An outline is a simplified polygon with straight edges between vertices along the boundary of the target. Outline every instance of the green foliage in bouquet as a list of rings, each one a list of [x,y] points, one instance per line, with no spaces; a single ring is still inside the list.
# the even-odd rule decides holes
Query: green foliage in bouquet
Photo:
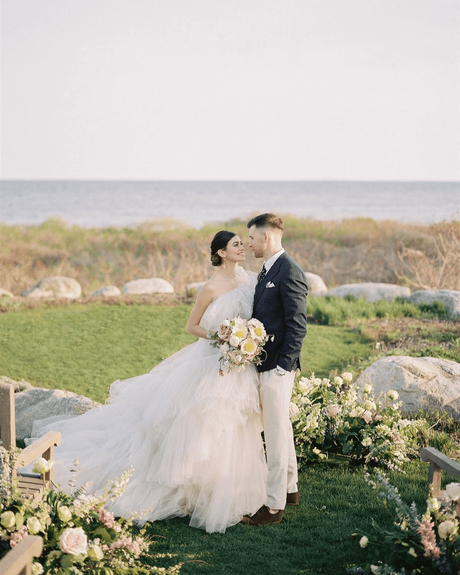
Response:
[[[408,460],[410,455],[415,455],[419,430],[424,424],[423,420],[412,421],[402,418],[400,409],[401,403],[396,402],[399,393],[391,390],[383,397],[375,398],[371,386],[365,384],[360,399],[358,395],[358,388],[352,383],[353,374],[346,372],[332,380],[315,378],[313,373],[310,378],[301,377],[295,384],[290,408],[299,467],[301,468],[310,462],[338,460],[343,459],[351,463],[373,465],[384,465],[390,468],[401,469],[402,463]]]
[[[441,501],[431,496],[427,498],[426,511],[421,516],[418,512],[415,503],[409,506],[402,501],[397,488],[390,484],[384,474],[379,473],[374,477],[366,474],[366,480],[374,489],[378,490],[385,503],[395,506],[396,516],[393,531],[383,530],[374,522],[376,535],[372,541],[367,535],[362,535],[360,542],[361,547],[372,546],[375,550],[375,562],[365,567],[353,567],[348,569],[347,573],[359,575],[457,575],[460,571],[460,541],[459,526],[460,504],[460,483],[451,483],[447,485]]]
[[[84,487],[72,493],[68,494],[59,489],[45,489],[37,501],[28,498],[20,491],[16,475],[12,470],[18,452],[0,449],[0,557],[14,547],[27,535],[40,535],[43,539],[43,553],[32,565],[33,574],[49,573],[58,575],[88,573],[160,573],[177,574],[181,568],[179,564],[168,570],[151,566],[147,569],[140,561],[141,556],[148,552],[150,544],[144,536],[145,530],[141,529],[138,536],[133,537],[133,521],[139,517],[117,518],[106,508],[122,494],[133,470],[128,470],[120,478],[108,483],[102,494],[88,494]],[[39,458],[32,471],[44,474],[48,469],[48,462]]]

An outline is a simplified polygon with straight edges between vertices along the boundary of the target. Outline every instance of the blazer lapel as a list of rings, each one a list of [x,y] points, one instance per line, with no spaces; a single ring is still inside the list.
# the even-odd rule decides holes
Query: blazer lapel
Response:
[[[257,284],[254,297],[254,307],[260,298],[265,288],[266,284],[274,278],[278,272],[283,262],[286,257],[286,251],[285,253],[281,254],[267,273],[265,277],[262,281]]]

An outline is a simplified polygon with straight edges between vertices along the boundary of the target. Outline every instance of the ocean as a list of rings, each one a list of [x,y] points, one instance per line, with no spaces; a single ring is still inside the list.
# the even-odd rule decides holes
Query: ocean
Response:
[[[460,218],[460,182],[380,182],[284,181],[32,181],[2,180],[0,184],[0,222],[7,224],[37,225],[53,217],[60,217],[69,223],[87,227],[133,226],[146,221],[177,219],[190,227],[201,228],[206,224],[226,222],[238,218],[245,220],[256,213],[268,212],[318,220],[339,220],[359,217],[427,224]]]

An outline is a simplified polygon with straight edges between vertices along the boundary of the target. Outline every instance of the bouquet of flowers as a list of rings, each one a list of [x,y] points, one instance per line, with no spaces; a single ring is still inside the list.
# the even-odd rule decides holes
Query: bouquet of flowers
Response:
[[[258,365],[261,363],[264,351],[263,347],[269,339],[274,337],[267,334],[263,324],[258,320],[254,318],[247,320],[240,317],[236,317],[230,320],[227,319],[218,325],[217,332],[208,334],[209,339],[214,340],[212,344],[214,347],[219,348],[222,354],[220,361],[220,376],[224,375],[224,367],[228,373],[231,369],[235,369],[239,372],[244,371],[248,365],[252,363]]]

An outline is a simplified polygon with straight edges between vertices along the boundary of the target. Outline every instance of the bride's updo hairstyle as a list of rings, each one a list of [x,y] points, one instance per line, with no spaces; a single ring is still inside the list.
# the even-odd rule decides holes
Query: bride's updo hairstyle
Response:
[[[237,235],[236,233],[224,230],[217,232],[212,240],[210,247],[211,255],[211,264],[217,267],[222,265],[222,258],[217,252],[220,250],[225,250],[228,243],[231,239]]]

